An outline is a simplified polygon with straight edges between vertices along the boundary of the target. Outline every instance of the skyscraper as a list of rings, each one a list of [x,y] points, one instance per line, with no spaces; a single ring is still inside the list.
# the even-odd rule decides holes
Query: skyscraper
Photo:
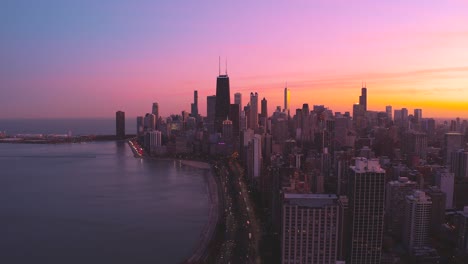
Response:
[[[191,105],[191,116],[196,117],[198,116],[198,92],[196,89],[194,92],[194,101]]]
[[[137,119],[137,135],[139,136],[143,135],[144,129],[144,117],[142,116],[138,116]]]
[[[261,101],[261,115],[266,118],[268,118],[267,102],[267,101],[264,97]]]
[[[410,195],[406,196],[406,204],[404,214],[404,218],[403,239],[404,245],[411,251],[416,248],[419,248],[427,246],[429,238],[430,219],[432,203],[430,197],[426,195],[423,191],[416,190]]]
[[[157,102],[154,102],[152,106],[152,114],[154,114],[157,122],[157,120],[158,120],[160,116],[159,115],[159,106]]]
[[[214,132],[215,112],[216,102],[216,96],[214,95],[210,96],[207,96],[207,115],[206,119],[207,127],[209,132],[212,133]]]
[[[460,149],[452,152],[451,155],[451,171],[455,173],[455,178],[461,179],[462,178],[468,178],[468,149],[464,148],[466,149]]]
[[[122,111],[117,111],[116,114],[116,136],[121,139],[125,138],[125,113]]]
[[[217,78],[216,89],[216,94],[215,117],[215,126],[216,132],[222,133],[222,122],[227,118],[229,113],[230,99],[230,89],[229,78],[226,71],[225,75],[220,74]]]
[[[393,121],[392,114],[392,107],[393,106],[389,105],[385,107],[387,108],[386,109],[387,117],[389,121]]]
[[[239,104],[231,104],[230,107],[229,118],[232,122],[233,128],[233,135],[236,139],[239,135],[240,127],[240,117]]]
[[[258,94],[257,92],[253,93],[253,91],[250,95],[250,112],[248,118],[248,128],[249,128],[255,131],[258,127]]]
[[[234,103],[239,105],[239,109],[241,110],[243,109],[242,106],[242,94],[240,93],[235,93],[234,96]]]
[[[377,159],[368,159],[360,157],[355,159],[356,165],[350,167],[349,184],[349,203],[351,230],[350,250],[349,263],[354,264],[372,264],[381,262],[382,241],[383,237],[384,211],[385,177],[385,171],[381,168]]]
[[[422,118],[422,109],[414,109],[414,117],[416,122],[419,123],[421,122]]]
[[[447,209],[451,209],[453,208],[454,186],[454,173],[449,172],[449,170],[445,168],[443,168],[436,171],[435,176],[436,183],[437,185],[440,189],[442,191],[446,194],[445,207]]]
[[[386,188],[385,217],[386,221],[385,222],[386,228],[394,237],[401,238],[403,234],[402,232],[404,224],[403,219],[401,216],[401,212],[404,212],[405,208],[405,202],[406,196],[412,194],[413,190],[417,189],[417,182],[411,181],[405,177],[399,177],[397,181],[391,181],[386,184]]]
[[[450,132],[445,134],[444,141],[444,155],[446,162],[446,166],[451,166],[451,157],[452,152],[456,151],[462,148],[463,148],[463,144],[464,140],[462,133]]]
[[[282,263],[309,263],[334,264],[337,259],[340,210],[337,203],[338,197],[333,194],[308,194],[284,193],[282,213],[282,226],[281,239]]]
[[[289,116],[290,108],[290,91],[286,86],[284,89],[284,112],[286,112]]]
[[[367,111],[367,89],[364,84],[364,87],[362,87],[361,92],[361,96],[359,96],[359,105],[363,106],[364,111]]]

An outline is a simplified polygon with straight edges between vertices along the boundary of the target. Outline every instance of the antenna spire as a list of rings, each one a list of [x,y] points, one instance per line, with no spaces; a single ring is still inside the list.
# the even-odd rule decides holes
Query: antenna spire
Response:
[[[221,75],[220,64],[220,55],[219,58],[219,77]]]
[[[228,69],[227,64],[227,56],[225,62],[226,66],[225,71],[226,77],[227,75],[228,70],[226,69]]]

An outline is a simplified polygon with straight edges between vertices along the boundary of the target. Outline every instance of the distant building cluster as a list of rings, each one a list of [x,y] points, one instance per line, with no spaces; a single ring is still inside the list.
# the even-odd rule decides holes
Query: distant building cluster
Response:
[[[230,80],[227,71],[216,78],[216,94],[207,96],[207,116],[201,116],[198,109],[198,92],[194,90],[194,96],[190,111],[164,118],[160,116],[158,103],[154,103],[151,112],[137,118],[137,135],[139,141],[149,155],[185,155],[194,157],[236,156],[244,167],[250,187],[258,193],[267,216],[265,232],[271,234],[280,251],[276,253],[282,263],[349,263],[353,264],[398,263],[447,263],[448,259],[464,264],[468,253],[468,149],[466,145],[468,134],[468,121],[458,119],[448,122],[438,123],[432,118],[423,117],[423,109],[415,109],[411,115],[407,108],[393,109],[391,105],[377,111],[368,108],[368,89],[363,83],[358,103],[352,106],[352,112],[334,112],[323,105],[311,105],[305,102],[300,109],[290,109],[291,90],[284,87],[284,106],[277,106],[273,113],[268,113],[268,101],[257,92],[249,92],[248,102],[243,102],[241,93],[235,93],[231,104]],[[124,114],[117,111],[117,136],[124,136]]]

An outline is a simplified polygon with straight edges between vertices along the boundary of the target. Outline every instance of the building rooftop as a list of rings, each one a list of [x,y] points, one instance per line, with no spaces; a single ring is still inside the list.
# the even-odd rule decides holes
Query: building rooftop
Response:
[[[321,207],[329,205],[333,205],[338,198],[335,194],[305,194],[289,193],[285,193],[284,195],[285,201],[283,202],[290,204],[290,205],[294,205],[313,208],[316,207]]]

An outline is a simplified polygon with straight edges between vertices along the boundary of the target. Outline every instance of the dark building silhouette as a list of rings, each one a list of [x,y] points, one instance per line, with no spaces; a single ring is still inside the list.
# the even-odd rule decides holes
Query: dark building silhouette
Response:
[[[240,127],[240,117],[239,112],[240,114],[239,104],[230,104],[229,118],[232,122],[233,130],[233,135],[236,139],[239,135]]]
[[[346,263],[357,264],[373,264],[381,262],[384,216],[385,172],[380,166],[378,160],[369,160],[361,157],[356,159],[356,165],[351,167],[349,178],[349,206],[351,229],[351,238],[348,242],[350,252]]]
[[[157,102],[155,102],[154,104],[153,102],[152,110],[152,114],[154,114],[156,119],[157,120],[158,120],[160,116],[159,115],[159,106]]]
[[[366,110],[367,112],[367,89],[364,84],[364,87],[362,87],[361,92],[361,96],[359,96],[359,105],[363,106],[365,112]]]
[[[207,96],[207,114],[206,121],[208,129],[208,130],[210,133],[214,132],[215,113],[216,103],[216,96],[214,95],[210,96]]]
[[[262,117],[268,117],[267,102],[267,101],[264,97],[261,101],[261,113]]]
[[[217,77],[216,92],[215,118],[215,126],[216,132],[222,133],[222,122],[227,118],[229,114],[230,100],[230,89],[229,78],[226,71],[226,75],[220,75]]]
[[[196,117],[198,116],[198,92],[196,89],[194,92],[194,103],[191,104],[191,116]]]
[[[125,112],[121,111],[117,111],[116,114],[116,136],[121,139],[125,138]]]

